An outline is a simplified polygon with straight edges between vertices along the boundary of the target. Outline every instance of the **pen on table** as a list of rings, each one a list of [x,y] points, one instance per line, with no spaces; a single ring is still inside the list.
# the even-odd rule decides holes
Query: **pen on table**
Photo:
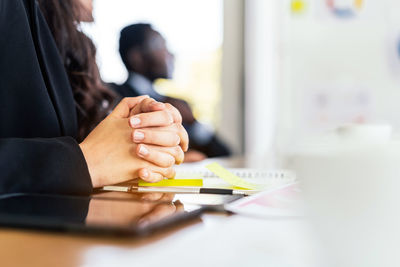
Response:
[[[148,192],[171,193],[178,193],[201,194],[208,194],[231,195],[247,195],[247,193],[243,191],[239,190],[228,189],[208,188],[198,188],[180,187],[182,188],[174,187],[163,188],[161,187],[146,187],[126,186],[107,186],[103,187],[103,191],[108,191],[131,192]]]

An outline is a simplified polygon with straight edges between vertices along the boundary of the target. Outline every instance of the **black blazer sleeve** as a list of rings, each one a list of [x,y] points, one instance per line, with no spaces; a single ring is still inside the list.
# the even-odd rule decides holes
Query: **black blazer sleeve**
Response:
[[[66,194],[80,194],[85,195],[91,193],[92,187],[86,163],[79,147],[75,140],[69,137],[41,139],[43,138],[28,139],[13,138],[5,139],[0,139],[0,168],[1,172],[0,185],[0,194],[24,192],[25,193],[43,193]]]
[[[0,154],[0,194],[20,192],[50,193],[65,194],[90,194],[92,190],[91,180],[85,160],[75,138],[77,131],[77,119],[74,101],[71,88],[57,49],[48,27],[39,11],[35,0],[0,0]]]

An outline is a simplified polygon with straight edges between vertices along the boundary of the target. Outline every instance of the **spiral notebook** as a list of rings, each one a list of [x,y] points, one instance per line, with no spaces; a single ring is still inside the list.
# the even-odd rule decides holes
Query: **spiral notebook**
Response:
[[[258,179],[263,180],[284,181],[288,180],[293,181],[297,178],[293,171],[285,170],[270,170],[260,169],[238,168],[225,168],[230,172],[244,179]],[[178,169],[176,178],[201,178],[205,179],[220,178],[216,174],[211,171],[201,168],[203,169]]]
[[[240,187],[250,189],[254,191],[261,191],[261,187],[264,190],[278,186],[292,183],[297,181],[294,171],[284,170],[270,170],[254,169],[232,168],[228,168],[226,169],[217,164],[211,164],[205,167],[208,169],[181,169],[177,171],[176,179],[203,179],[203,187],[216,188],[231,188]],[[259,187],[256,185],[262,185]]]

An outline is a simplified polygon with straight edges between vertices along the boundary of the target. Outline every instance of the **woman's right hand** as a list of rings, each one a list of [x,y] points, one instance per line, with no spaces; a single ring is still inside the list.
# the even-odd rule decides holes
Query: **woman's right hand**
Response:
[[[80,145],[88,166],[92,181],[92,183],[95,188],[118,183],[134,179],[139,177],[150,182],[159,180],[161,177],[174,178],[175,172],[172,166],[179,157],[182,152],[175,149],[146,146],[145,156],[139,156],[143,151],[143,145],[135,144],[132,139],[133,131],[131,126],[130,114],[131,110],[138,106],[144,100],[149,98],[147,96],[134,98],[124,98],[121,102],[110,115],[99,124]],[[174,122],[173,118],[167,118],[169,113],[159,111],[163,108],[155,106],[151,119],[157,122],[158,127],[168,127]]]

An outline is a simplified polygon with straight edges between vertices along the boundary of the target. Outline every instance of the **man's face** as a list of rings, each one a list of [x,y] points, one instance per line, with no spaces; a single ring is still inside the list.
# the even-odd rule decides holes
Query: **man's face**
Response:
[[[154,80],[160,78],[171,79],[174,69],[174,56],[168,49],[165,40],[158,32],[154,31],[149,34],[146,49],[145,47],[144,55],[148,65],[148,75],[150,79]]]

